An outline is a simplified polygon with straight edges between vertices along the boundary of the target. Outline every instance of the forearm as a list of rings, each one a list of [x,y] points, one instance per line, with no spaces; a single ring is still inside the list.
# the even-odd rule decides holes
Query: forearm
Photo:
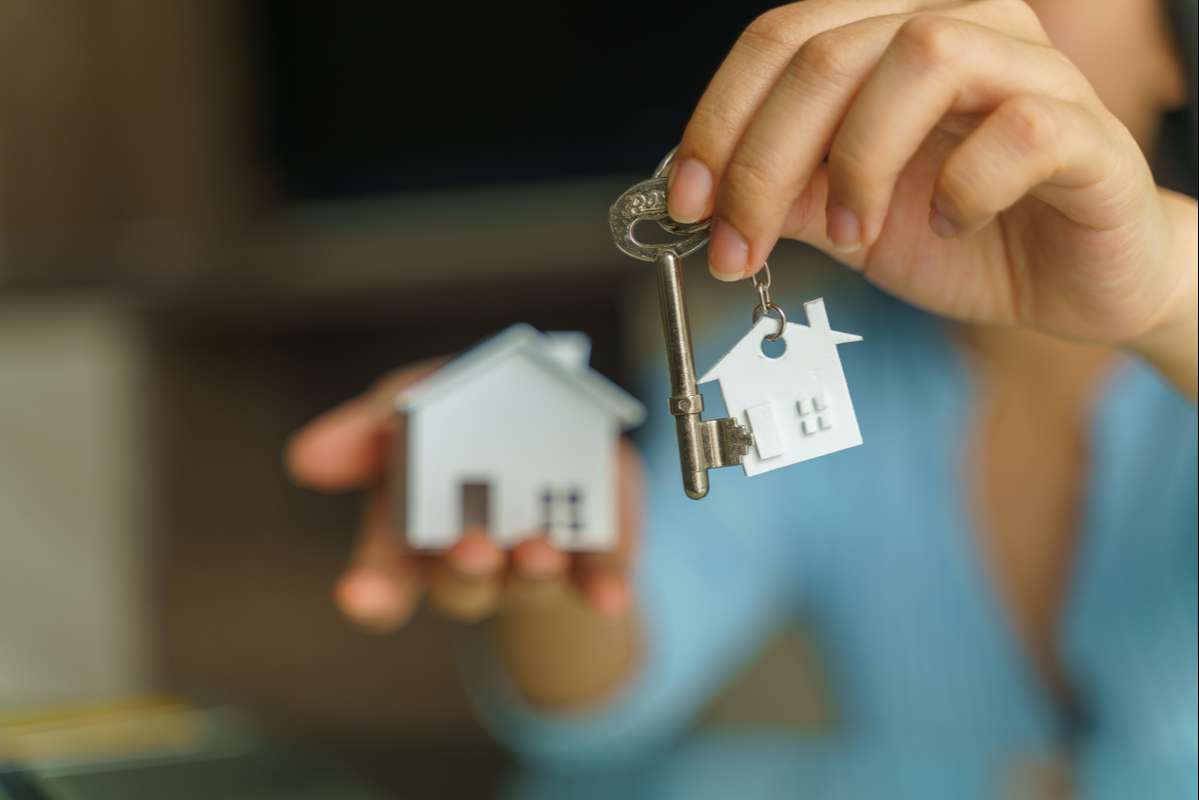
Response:
[[[1199,234],[1197,230],[1196,201],[1179,194],[1163,191],[1162,196],[1172,233],[1171,257],[1184,279],[1175,295],[1175,306],[1160,324],[1131,344],[1130,349],[1153,365],[1181,392],[1193,401],[1196,397],[1199,326],[1197,319],[1199,304],[1196,300],[1197,266],[1199,259]]]
[[[514,590],[494,621],[491,633],[498,658],[512,680],[528,702],[541,709],[551,711],[574,711],[598,704],[608,698],[629,680],[636,666],[640,649],[640,630],[635,611],[615,618],[605,617],[586,604],[574,588],[564,582],[552,582],[542,586],[532,585]]]

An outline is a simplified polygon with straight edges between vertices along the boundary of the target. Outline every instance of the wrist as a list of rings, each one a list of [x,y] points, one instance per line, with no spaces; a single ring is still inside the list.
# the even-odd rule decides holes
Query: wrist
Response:
[[[1197,268],[1199,261],[1199,233],[1197,229],[1195,202],[1189,198],[1160,189],[1164,212],[1168,221],[1171,240],[1168,258],[1180,277],[1178,288],[1172,293],[1170,303],[1151,328],[1128,343],[1128,349],[1153,364],[1178,388],[1193,399],[1196,394],[1196,368],[1199,333],[1199,310]]]
[[[641,649],[641,629],[638,616],[631,612],[615,618],[601,616],[583,599],[579,591],[562,580],[526,592],[512,593],[494,620],[491,633],[498,661],[526,702],[541,711],[558,713],[577,712],[602,705],[635,674]]]

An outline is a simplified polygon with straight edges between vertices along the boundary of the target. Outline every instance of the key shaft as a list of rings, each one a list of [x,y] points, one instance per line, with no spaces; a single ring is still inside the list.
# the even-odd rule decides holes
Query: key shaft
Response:
[[[704,441],[701,424],[702,398],[698,391],[680,257],[667,250],[656,259],[658,292],[671,394],[670,399],[670,412],[675,418],[684,490],[688,497],[698,500],[707,494],[709,487]]]
[[[609,224],[616,246],[628,256],[656,264],[658,291],[671,393],[668,401],[669,411],[675,417],[683,484],[688,498],[699,499],[707,495],[709,488],[708,469],[740,464],[753,443],[753,435],[733,418],[702,420],[703,400],[698,391],[682,271],[682,259],[703,247],[708,239],[710,222],[686,224],[671,221],[667,208],[667,172],[673,152],[660,164],[653,177],[634,184],[619,197],[609,210]],[[640,242],[633,233],[636,224],[652,220],[675,239],[663,243]]]

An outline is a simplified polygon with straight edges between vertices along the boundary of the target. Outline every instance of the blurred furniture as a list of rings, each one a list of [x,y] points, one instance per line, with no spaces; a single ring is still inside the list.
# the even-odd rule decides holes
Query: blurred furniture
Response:
[[[146,517],[149,472],[144,450],[148,353],[146,339],[130,318],[98,299],[13,298],[0,295],[0,708],[137,692],[153,677],[153,617],[149,577],[152,557]]]

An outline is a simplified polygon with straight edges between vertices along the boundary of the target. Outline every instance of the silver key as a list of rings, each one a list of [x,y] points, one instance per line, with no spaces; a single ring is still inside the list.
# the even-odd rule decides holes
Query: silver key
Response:
[[[753,442],[751,434],[733,418],[702,420],[703,400],[698,392],[681,264],[683,258],[703,247],[708,242],[710,221],[684,225],[670,219],[666,207],[666,173],[674,155],[673,149],[659,165],[653,177],[635,184],[623,193],[610,208],[609,223],[616,246],[628,256],[656,263],[658,291],[671,391],[668,403],[670,413],[675,417],[684,489],[689,498],[700,499],[708,493],[709,483],[707,471],[712,468],[739,465]],[[652,244],[640,242],[634,235],[636,224],[651,220],[678,239]]]

